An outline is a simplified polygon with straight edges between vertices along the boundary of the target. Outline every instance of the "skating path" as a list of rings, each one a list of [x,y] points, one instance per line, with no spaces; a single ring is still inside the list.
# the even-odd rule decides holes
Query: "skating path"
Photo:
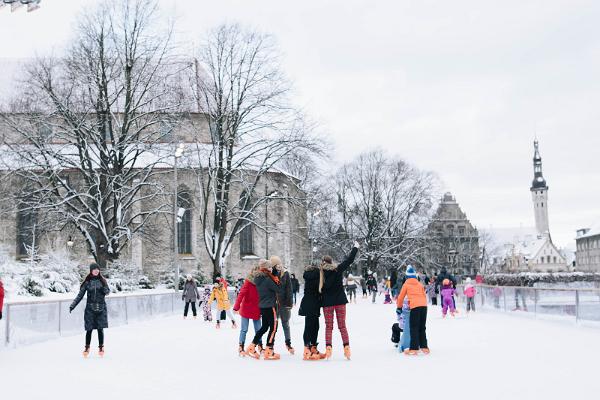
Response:
[[[279,362],[237,358],[237,332],[227,325],[219,331],[203,321],[170,317],[106,330],[107,354],[103,360],[94,355],[89,360],[81,357],[83,335],[0,352],[0,399],[86,399],[249,399],[308,400],[331,397],[336,400],[389,398],[400,399],[564,399],[568,400],[596,398],[600,355],[600,330],[494,314],[463,315],[453,320],[442,320],[438,308],[430,307],[428,333],[432,355],[414,358],[398,355],[390,341],[390,328],[395,315],[393,306],[373,305],[365,301],[356,305],[349,305],[348,320],[353,356],[350,362],[343,360],[338,331],[334,333],[334,357],[331,361],[305,362],[301,360],[301,343],[302,319],[295,315],[292,325],[296,356],[284,354]],[[282,352],[283,332],[279,332],[277,350]]]

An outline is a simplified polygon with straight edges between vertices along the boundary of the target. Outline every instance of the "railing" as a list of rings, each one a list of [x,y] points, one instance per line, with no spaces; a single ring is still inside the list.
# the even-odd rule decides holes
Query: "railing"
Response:
[[[73,299],[26,302],[18,302],[6,303],[4,307],[3,319],[0,323],[0,350],[4,347],[13,347],[41,342],[62,336],[76,335],[83,332],[84,323],[85,297],[77,308],[69,314],[69,307]],[[109,326],[113,327],[127,324],[134,321],[143,320],[165,315],[170,315],[181,310],[181,293],[171,293],[123,295],[113,295],[106,298],[108,312]]]
[[[521,312],[525,315],[530,315],[536,318],[557,319],[567,319],[577,322],[600,322],[600,289],[558,289],[523,287],[476,285],[477,293],[475,297],[476,310],[504,312]],[[459,286],[458,302],[464,307],[466,299],[462,293],[463,287]]]

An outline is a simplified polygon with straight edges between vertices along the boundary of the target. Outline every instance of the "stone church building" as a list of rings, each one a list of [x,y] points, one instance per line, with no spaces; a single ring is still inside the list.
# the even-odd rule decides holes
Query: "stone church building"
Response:
[[[244,277],[259,258],[278,255],[292,272],[299,273],[309,261],[310,251],[307,235],[306,209],[283,199],[302,197],[295,178],[277,169],[273,169],[259,180],[259,195],[274,194],[273,198],[260,205],[255,213],[256,225],[267,226],[267,231],[250,224],[235,238],[230,252],[223,267],[225,274],[234,279]],[[24,260],[28,257],[27,249],[34,245],[40,258],[52,250],[67,249],[71,257],[84,265],[93,261],[84,238],[74,227],[68,226],[59,231],[35,229],[35,223],[41,216],[35,212],[18,211],[9,213],[0,212],[0,251],[11,257]],[[198,172],[189,168],[183,159],[177,173],[177,207],[181,214],[177,226],[177,261],[182,273],[196,271],[207,278],[212,277],[213,267],[205,247],[204,232],[199,216],[202,211],[200,204]],[[127,246],[121,253],[118,261],[136,269],[154,281],[173,271],[174,245],[173,212],[154,215],[145,225],[144,235],[134,234],[129,240]],[[184,125],[165,137],[172,140],[163,144],[167,149],[175,149],[174,143],[181,144],[191,152],[199,142],[206,145],[210,143],[209,122],[204,114],[190,113],[189,118],[194,120],[195,136],[190,136]],[[154,167],[163,169],[154,179],[160,179],[168,192],[160,199],[172,209],[175,172],[172,165],[161,164]],[[16,180],[1,188],[3,199],[16,204],[23,191]],[[16,139],[0,124],[0,145],[5,146]],[[138,207],[151,209],[155,204],[141,200]],[[238,198],[241,190],[239,186],[232,188],[232,198]]]

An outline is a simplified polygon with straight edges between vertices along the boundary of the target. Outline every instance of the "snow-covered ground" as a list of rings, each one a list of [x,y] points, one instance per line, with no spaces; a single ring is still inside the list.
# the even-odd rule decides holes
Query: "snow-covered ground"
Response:
[[[593,398],[596,392],[597,362],[600,351],[599,330],[591,328],[515,317],[510,315],[477,313],[442,320],[438,307],[429,307],[428,334],[432,355],[413,358],[398,354],[390,342],[391,326],[395,318],[394,306],[359,301],[359,305],[348,305],[348,323],[353,354],[352,361],[344,361],[338,332],[334,332],[334,358],[329,361],[305,362],[301,360],[303,319],[294,314],[292,325],[293,341],[298,353],[293,356],[283,353],[283,332],[278,333],[276,349],[282,353],[281,361],[242,359],[237,356],[238,330],[232,330],[228,322],[221,331],[199,319],[182,320],[180,316],[156,319],[106,330],[106,356],[102,360],[95,355],[86,360],[81,357],[84,334],[0,352],[0,394],[2,398],[37,399],[47,398],[72,399],[157,399],[178,398],[307,400],[327,395],[339,399],[370,399],[379,397],[425,399],[582,399]]]

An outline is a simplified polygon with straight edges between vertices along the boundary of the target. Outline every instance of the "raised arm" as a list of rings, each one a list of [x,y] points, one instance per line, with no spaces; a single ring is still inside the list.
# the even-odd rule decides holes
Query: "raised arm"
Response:
[[[341,263],[337,266],[337,271],[340,272],[344,272],[354,261],[360,246],[358,242],[355,242],[353,248],[347,258]]]

